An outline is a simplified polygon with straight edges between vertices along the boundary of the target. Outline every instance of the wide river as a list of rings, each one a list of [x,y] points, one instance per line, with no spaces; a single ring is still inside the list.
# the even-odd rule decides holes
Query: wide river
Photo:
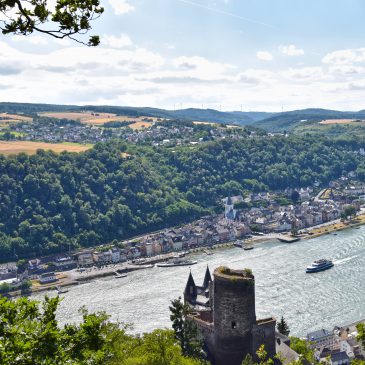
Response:
[[[251,268],[256,278],[256,313],[258,318],[273,315],[279,318],[282,314],[286,319],[293,335],[304,336],[307,332],[324,327],[330,329],[335,325],[342,325],[365,317],[365,225],[359,229],[352,229],[291,244],[269,242],[256,245],[254,250],[246,251],[236,248],[218,251],[212,255],[200,254],[194,257],[199,263],[191,267],[196,284],[201,285],[207,263],[212,271],[221,264],[234,268]],[[63,299],[59,309],[59,318],[62,323],[80,321],[79,307],[84,306],[91,311],[105,311],[110,314],[112,319],[133,324],[134,333],[150,331],[158,327],[170,327],[168,303],[182,294],[189,274],[189,267],[155,268],[129,273],[128,277],[119,279],[111,278],[100,279],[77,286],[71,287],[69,292],[62,295]],[[334,260],[335,267],[327,271],[315,274],[305,274],[305,268],[317,258],[330,258]]]

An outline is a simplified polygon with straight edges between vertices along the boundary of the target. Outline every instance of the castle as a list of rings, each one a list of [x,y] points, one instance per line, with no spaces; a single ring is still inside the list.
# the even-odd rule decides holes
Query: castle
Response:
[[[273,357],[276,352],[276,342],[275,335],[276,319],[272,317],[260,320],[256,320],[255,305],[255,279],[250,269],[235,270],[224,267],[218,267],[213,274],[213,281],[208,267],[207,268],[202,286],[196,286],[191,271],[184,292],[184,302],[192,307],[193,311],[189,319],[195,322],[199,333],[205,344],[213,364],[218,365],[241,365],[243,359],[250,353],[256,359],[256,352],[262,344],[269,356]]]

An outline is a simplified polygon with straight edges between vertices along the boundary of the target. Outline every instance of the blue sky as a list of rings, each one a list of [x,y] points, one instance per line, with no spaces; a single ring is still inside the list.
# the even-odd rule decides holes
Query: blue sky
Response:
[[[365,33],[364,28],[365,2],[360,0],[296,0],[101,0],[106,12],[94,23],[93,32],[101,36],[102,46],[95,48],[83,47],[70,41],[56,41],[40,34],[25,37],[0,35],[0,100],[4,101],[147,106],[169,108],[201,107],[228,110],[257,110],[274,111],[316,107],[350,110],[365,109]]]

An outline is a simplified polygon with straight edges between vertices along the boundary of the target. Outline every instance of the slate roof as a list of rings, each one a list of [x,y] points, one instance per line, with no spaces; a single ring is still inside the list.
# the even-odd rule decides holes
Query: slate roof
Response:
[[[311,341],[315,341],[321,338],[332,335],[332,332],[329,331],[325,329],[320,329],[322,330],[316,330],[318,331],[311,332],[307,334],[307,340]]]
[[[341,351],[343,352],[333,353],[331,356],[331,360],[332,362],[347,361],[345,360],[349,361],[349,358],[346,352],[345,351]]]

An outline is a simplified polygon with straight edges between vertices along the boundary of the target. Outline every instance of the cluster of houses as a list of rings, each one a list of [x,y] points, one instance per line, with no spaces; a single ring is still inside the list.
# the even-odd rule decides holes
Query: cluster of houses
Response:
[[[76,143],[95,143],[104,141],[108,139],[103,136],[103,132],[100,128],[92,126],[80,124],[70,123],[69,124],[65,123],[61,125],[55,122],[41,123],[37,121],[30,123],[15,123],[11,126],[11,130],[20,134],[22,140],[31,141],[43,141],[51,143],[71,142]]]
[[[228,197],[223,200],[225,207],[225,215],[227,219],[234,219],[244,223],[254,230],[265,233],[276,232],[286,232],[294,230],[298,231],[338,219],[348,206],[354,206],[357,212],[363,203],[365,196],[359,195],[365,193],[365,185],[362,187],[343,189],[340,194],[334,196],[330,196],[326,199],[316,198],[312,188],[302,188],[297,190],[298,204],[280,205],[277,201],[275,193],[266,192],[251,194],[245,199],[241,196],[229,197],[230,201],[227,202]],[[242,202],[249,203],[256,203],[253,207],[244,209],[233,209]],[[283,193],[290,197],[293,193],[293,189],[287,189]]]
[[[309,345],[313,349],[317,361],[326,362],[329,360],[332,365],[349,365],[351,361],[356,360],[354,359],[364,360],[365,354],[365,349],[357,339],[358,333],[356,326],[361,323],[365,323],[365,319],[342,327],[336,326],[332,331],[325,329],[321,329],[307,334],[306,339]]]
[[[10,126],[11,131],[19,133],[20,139],[30,141],[42,141],[54,143],[66,142],[83,143],[91,143],[104,142],[113,139],[119,138],[135,144],[142,142],[149,142],[155,145],[167,145],[196,144],[203,142],[203,138],[196,137],[199,126],[188,126],[176,123],[172,125],[167,126],[151,120],[151,127],[133,130],[127,127],[127,122],[125,128],[101,128],[101,126],[94,126],[72,122],[67,123],[67,121],[61,124],[56,122],[49,121],[46,123],[36,120],[31,123],[27,122],[15,123]],[[207,139],[212,140],[229,138],[236,139],[242,138],[248,134],[241,128],[234,129],[212,125],[205,135]]]

